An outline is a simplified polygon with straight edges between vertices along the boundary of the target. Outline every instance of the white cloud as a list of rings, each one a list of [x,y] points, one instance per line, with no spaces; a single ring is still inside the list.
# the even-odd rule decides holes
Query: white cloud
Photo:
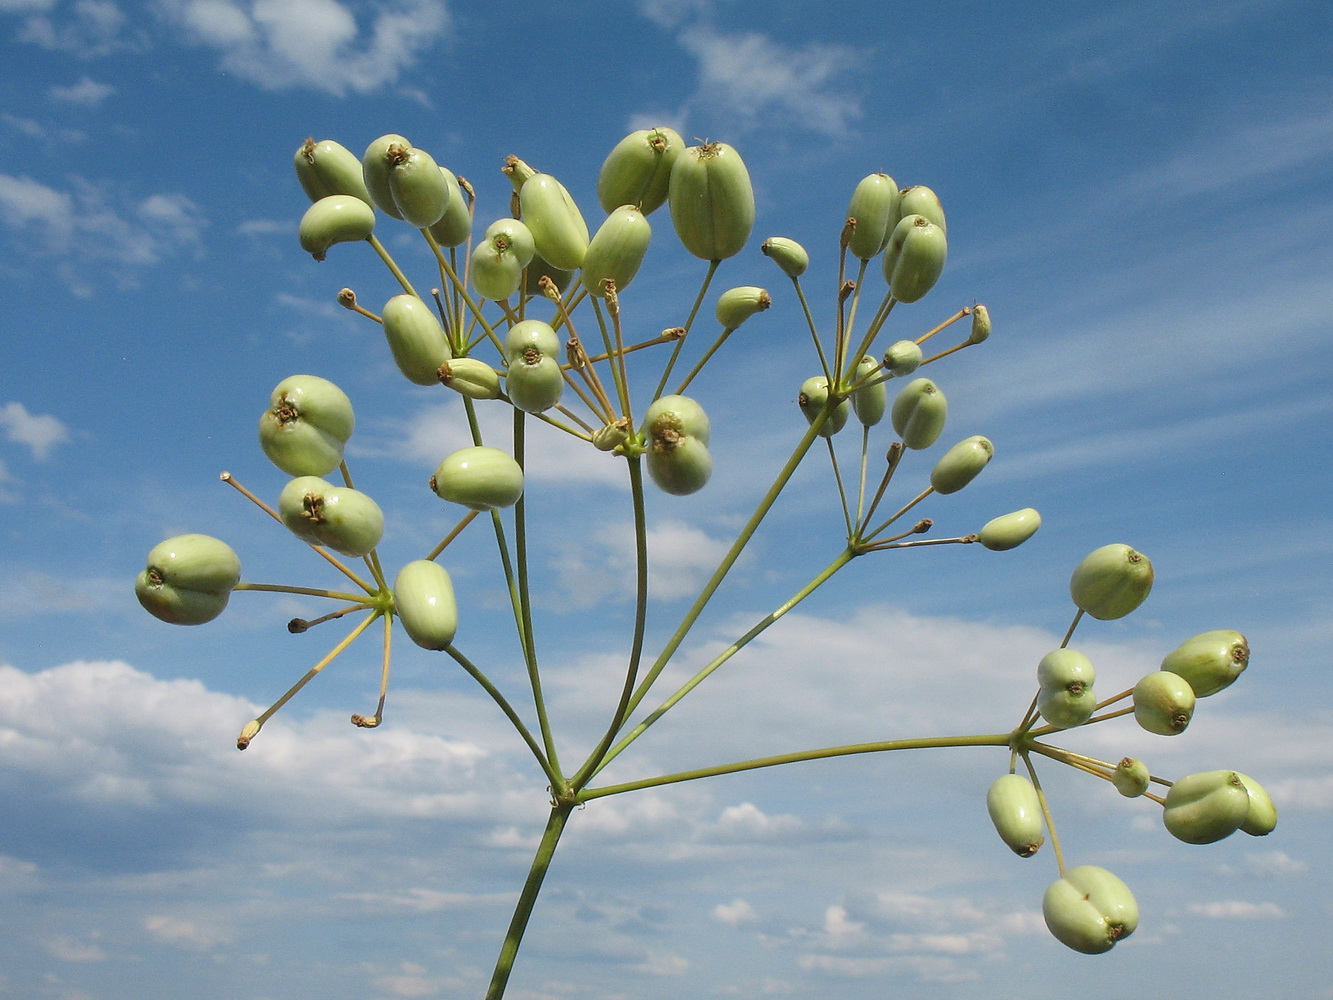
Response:
[[[1230,900],[1188,905],[1188,909],[1191,913],[1212,919],[1240,919],[1244,920],[1284,918],[1286,915],[1280,907],[1273,903],[1253,903],[1236,900]]]
[[[104,949],[93,941],[83,942],[75,940],[66,935],[57,935],[43,941],[43,945],[52,956],[62,961],[74,963],[88,963],[105,961],[108,956]]]
[[[34,458],[40,461],[47,459],[55,446],[68,441],[70,436],[65,425],[54,416],[30,414],[21,402],[10,401],[0,408],[0,427],[4,430],[7,440],[29,447]]]
[[[712,916],[718,921],[732,926],[736,926],[757,921],[758,917],[750,903],[743,899],[738,898],[727,904],[717,904],[712,911]]]
[[[144,918],[144,928],[154,938],[170,945],[188,950],[210,950],[231,940],[233,936],[230,932],[214,927],[207,927],[194,920],[167,915],[155,914]]]
[[[84,58],[98,56],[131,45],[121,33],[128,23],[127,18],[118,5],[108,0],[76,0],[66,16],[57,21],[56,17],[34,16],[29,18],[19,34],[20,40],[49,50],[68,51]]]
[[[33,13],[46,11],[54,7],[56,0],[0,0],[0,12],[7,13]]]
[[[111,85],[95,81],[85,75],[77,83],[66,86],[53,86],[47,91],[50,99],[63,103],[75,104],[87,107],[97,107],[116,90]]]

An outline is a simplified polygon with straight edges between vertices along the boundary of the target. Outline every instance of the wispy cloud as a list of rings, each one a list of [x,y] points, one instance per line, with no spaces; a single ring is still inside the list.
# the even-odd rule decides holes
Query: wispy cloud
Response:
[[[84,76],[77,83],[66,86],[53,86],[48,91],[48,96],[53,101],[89,107],[97,107],[116,91],[113,86],[92,80],[89,76]]]
[[[21,402],[10,401],[0,408],[0,427],[4,432],[7,440],[28,447],[36,460],[45,461],[55,447],[70,440],[68,429],[58,418],[48,414],[31,414]]]
[[[1191,913],[1212,919],[1238,919],[1243,920],[1266,919],[1280,919],[1286,916],[1283,910],[1277,905],[1271,902],[1255,903],[1237,900],[1227,900],[1205,903],[1190,904],[1187,908]]]
[[[24,4],[19,0],[18,11],[35,11],[26,21],[19,34],[20,40],[49,50],[69,52],[83,58],[102,56],[112,51],[142,45],[132,32],[127,32],[128,18],[116,3],[105,0],[78,0],[67,8],[57,10],[54,5]],[[51,11],[53,16],[46,16],[46,11]]]

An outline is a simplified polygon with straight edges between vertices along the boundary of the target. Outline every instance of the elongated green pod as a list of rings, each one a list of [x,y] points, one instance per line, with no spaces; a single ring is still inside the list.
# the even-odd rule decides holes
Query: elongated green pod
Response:
[[[1206,697],[1230,686],[1246,668],[1249,662],[1250,650],[1245,635],[1233,630],[1212,630],[1194,636],[1166,656],[1161,663],[1161,669],[1172,672],[1184,678],[1190,685],[1197,697]]]
[[[417,645],[429,650],[444,650],[451,644],[457,632],[458,616],[455,594],[450,576],[443,567],[430,560],[417,560],[404,565],[395,578],[393,592],[395,612],[408,635]]]
[[[557,291],[563,292],[570,286],[577,271],[557,268],[552,265],[538,253],[525,270],[521,290],[524,296],[546,297],[540,284],[542,277],[549,278]]]
[[[624,291],[639,270],[651,240],[651,227],[644,213],[636,207],[626,204],[614,209],[592,238],[583,261],[583,281],[590,295],[605,298],[607,291],[606,281],[612,282],[617,293]]]
[[[944,394],[932,380],[922,377],[912,381],[899,392],[892,405],[890,415],[892,426],[907,448],[919,450],[933,445],[942,432],[947,416],[947,401]]]
[[[281,470],[291,476],[323,476],[337,468],[342,461],[344,448],[354,429],[355,420],[352,405],[345,393],[334,383],[314,375],[295,375],[282,380],[271,393],[269,407],[260,418],[258,434],[261,446],[267,457]]]
[[[1043,822],[1038,793],[1028,777],[1010,773],[997,778],[988,789],[986,800],[988,813],[997,832],[1006,845],[1018,855],[1025,858],[1034,855],[1044,842]]]
[[[485,446],[475,446],[456,451],[443,460],[430,480],[431,489],[442,499],[460,504],[473,510],[486,511],[512,506],[523,493],[524,481],[522,469],[512,456],[498,449]]]
[[[323,198],[311,205],[303,215],[297,232],[301,247],[319,261],[324,260],[328,250],[333,244],[363,240],[373,233],[375,222],[375,211],[364,201],[352,195],[335,195]]]
[[[371,497],[355,489],[334,486],[316,476],[294,477],[279,495],[278,512],[284,525],[298,537],[311,544],[331,548],[345,556],[358,557],[366,555],[377,545],[383,533],[383,513]]]
[[[921,215],[947,233],[947,227],[944,210],[938,197],[932,189],[923,185],[915,185],[902,190],[898,199],[898,221],[912,214]]]
[[[923,357],[921,347],[912,340],[900,340],[893,344],[886,352],[883,359],[883,367],[892,377],[901,377],[914,373],[919,367]]]
[[[456,176],[447,168],[439,166],[449,192],[444,213],[438,221],[428,228],[432,236],[443,248],[455,247],[465,243],[471,234],[472,220],[468,200],[464,196]]]
[[[1136,758],[1124,757],[1118,763],[1112,776],[1112,782],[1121,795],[1127,797],[1137,797],[1147,792],[1151,778],[1148,766]]]
[[[952,446],[938,461],[930,474],[931,485],[938,494],[950,494],[961,490],[977,476],[993,457],[994,449],[989,439],[975,434]]]
[[[1269,795],[1256,780],[1247,775],[1237,772],[1237,776],[1245,787],[1249,797],[1249,805],[1246,817],[1239,830],[1251,836],[1265,836],[1276,827],[1278,818],[1276,809]]]
[[[1073,950],[1086,954],[1099,954],[1108,951],[1119,941],[1131,935],[1138,927],[1139,913],[1136,901],[1125,883],[1105,869],[1095,866],[1085,865],[1074,868],[1048,887],[1043,897],[1042,910],[1045,923],[1057,940]]]
[[[590,241],[588,228],[574,200],[562,184],[550,174],[536,174],[524,181],[518,193],[523,221],[531,231],[538,252],[544,259],[557,268],[573,270],[582,266]]]
[[[1026,541],[1038,530],[1041,524],[1041,516],[1034,508],[1025,508],[995,518],[987,522],[978,534],[978,540],[985,548],[995,551],[1002,551],[1014,548]]]
[[[439,367],[452,358],[444,330],[433,308],[417,296],[401,294],[389,299],[382,311],[382,328],[397,367],[408,380],[418,385],[431,385],[437,383]]]
[[[474,247],[471,259],[470,278],[474,288],[482,297],[496,301],[504,301],[520,289],[524,266],[516,255],[511,253],[501,237],[498,246],[495,240],[483,239]]]
[[[1037,706],[1042,718],[1051,725],[1066,729],[1081,725],[1090,718],[1097,701],[1092,689],[1095,679],[1095,668],[1084,654],[1068,647],[1058,649],[1046,654],[1039,663],[1037,673],[1039,689]]]
[[[672,166],[686,144],[674,130],[660,127],[635,131],[620,141],[612,150],[602,165],[597,184],[599,201],[604,211],[610,213],[620,206],[636,206],[645,217],[666,202]]]
[[[727,290],[720,295],[715,306],[715,315],[718,321],[725,329],[732,330],[739,328],[747,319],[756,313],[768,309],[771,305],[771,297],[765,289],[755,286],[737,286]]]
[[[410,148],[412,143],[399,134],[390,133],[382,136],[370,142],[362,157],[362,169],[364,182],[374,207],[393,218],[401,219],[402,215],[394,200],[389,180],[390,166],[390,148],[395,145]]]
[[[944,231],[918,213],[903,218],[893,230],[884,259],[884,272],[894,298],[905,303],[916,302],[927,294],[941,275],[947,255],[947,241]]]
[[[1133,702],[1135,719],[1142,728],[1154,734],[1170,736],[1183,732],[1191,720],[1196,699],[1195,694],[1185,679],[1168,671],[1156,671],[1142,677],[1133,689]]]
[[[892,176],[882,173],[876,173],[863,178],[854,190],[846,216],[856,222],[848,244],[848,251],[860,260],[868,260],[883,250],[898,219],[899,190]]]
[[[707,444],[698,438],[677,434],[669,429],[654,435],[649,440],[646,463],[652,482],[666,493],[679,496],[690,495],[702,489],[710,479],[713,466]]]
[[[1115,620],[1127,615],[1140,606],[1150,593],[1154,578],[1154,571],[1148,558],[1125,544],[1110,544],[1096,549],[1081,561],[1071,577],[1070,592],[1075,605],[1098,620]]]
[[[441,383],[464,396],[474,399],[497,399],[501,394],[499,374],[491,366],[480,360],[469,357],[451,359],[440,366],[438,376]]]
[[[774,261],[787,276],[794,279],[799,277],[807,270],[809,263],[809,254],[797,241],[782,237],[769,237],[761,246],[761,252]]]
[[[710,422],[702,406],[693,398],[681,395],[666,395],[654,401],[645,415],[643,426],[643,434],[649,438],[671,434],[691,437],[706,445],[710,443],[711,431]]]
[[[312,203],[331,195],[350,195],[373,205],[363,178],[361,161],[351,152],[334,140],[316,141],[309,137],[297,151],[294,158],[295,171],[299,182]]]
[[[418,229],[425,229],[435,224],[444,215],[451,192],[446,180],[434,158],[423,149],[392,144],[387,151],[389,191],[401,218]]]
[[[1174,782],[1166,797],[1163,812],[1163,822],[1169,832],[1178,839],[1191,844],[1208,844],[1226,838],[1241,828],[1248,818],[1250,806],[1250,796],[1245,784],[1236,772],[1229,770],[1216,770],[1188,775]]]
[[[830,397],[828,379],[823,376],[815,376],[808,379],[802,384],[797,400],[798,404],[808,423],[813,424],[818,416],[828,405]],[[848,398],[844,397],[835,404],[819,430],[819,436],[830,438],[845,426],[851,411],[851,404]]]
[[[732,257],[743,248],[752,231],[755,212],[753,191],[748,171],[739,154],[728,144],[716,142],[685,149],[674,162],[671,173],[668,203],[674,226],[683,245],[693,255],[710,262]]]
[[[860,422],[867,427],[876,425],[881,421],[887,409],[887,385],[883,380],[871,384],[862,386],[851,393],[850,399],[853,410]],[[857,382],[871,378],[882,377],[880,363],[872,356],[866,355],[858,362],[854,377]]]
[[[184,534],[162,541],[148,552],[145,568],[136,579],[135,592],[140,604],[153,616],[170,624],[199,625],[215,619],[225,609],[232,591],[240,580],[241,564],[234,550],[221,540],[203,534]]]

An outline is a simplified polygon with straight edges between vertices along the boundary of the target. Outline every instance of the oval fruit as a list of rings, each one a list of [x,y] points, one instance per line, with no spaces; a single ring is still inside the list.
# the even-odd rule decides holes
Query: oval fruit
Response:
[[[1189,683],[1197,697],[1206,697],[1230,686],[1248,666],[1250,651],[1245,635],[1233,630],[1212,630],[1194,636],[1164,658],[1160,669],[1179,675]]]
[[[942,432],[947,415],[947,401],[943,393],[933,381],[924,377],[913,380],[899,392],[891,408],[890,415],[892,425],[906,447],[917,450],[926,448],[935,443]]]
[[[1023,543],[1037,531],[1041,524],[1041,516],[1034,508],[1025,508],[995,518],[988,522],[978,534],[978,540],[985,548],[995,551],[1002,551],[1014,548]]]
[[[389,162],[388,179],[390,193],[402,219],[418,229],[426,229],[443,218],[451,191],[437,163],[429,153],[418,148],[399,145],[389,146],[387,157]]]
[[[648,409],[644,421],[644,433],[647,438],[664,435],[668,432],[697,439],[704,445],[710,444],[711,428],[710,421],[701,405],[692,398],[681,395],[667,395],[655,400]]]
[[[355,422],[351,401],[337,385],[321,377],[310,375],[293,375],[281,381],[271,393],[269,407],[259,420],[259,439],[266,456],[282,471],[293,476],[323,476],[337,468],[342,461],[344,448],[353,431]]]
[[[1265,836],[1275,828],[1277,823],[1277,811],[1269,795],[1256,780],[1237,771],[1237,776],[1246,788],[1249,798],[1249,806],[1246,818],[1240,827],[1241,831],[1252,836]]]
[[[628,203],[614,209],[592,238],[583,261],[583,281],[590,295],[605,297],[607,289],[604,282],[613,282],[617,293],[623,292],[637,273],[647,251],[651,237],[651,227],[642,211]]]
[[[1034,785],[1027,777],[1011,773],[997,778],[988,789],[986,800],[988,812],[997,832],[1005,843],[1020,857],[1029,857],[1036,853],[1044,841],[1043,822],[1039,798]]]
[[[200,534],[185,534],[161,541],[148,552],[145,570],[140,573],[135,584],[136,595],[141,605],[151,614],[165,622],[182,625],[199,625],[215,619],[225,609],[232,591],[241,578],[241,564],[233,549],[217,538]]]
[[[942,272],[947,256],[947,240],[943,230],[918,213],[903,218],[893,230],[884,259],[884,271],[894,298],[905,303],[915,302],[924,297],[936,283]]]
[[[602,165],[597,184],[599,201],[604,211],[610,213],[620,206],[635,206],[646,216],[666,202],[672,165],[686,145],[680,136],[670,128],[654,128],[635,131],[620,141],[612,150]]]
[[[1060,648],[1049,653],[1039,662],[1037,674],[1039,686],[1038,709],[1043,719],[1050,724],[1065,729],[1081,725],[1090,718],[1096,703],[1093,687],[1095,676],[1093,665],[1081,652],[1068,648]]]
[[[373,233],[375,222],[374,210],[364,201],[352,195],[334,195],[318,200],[305,212],[299,225],[298,234],[300,245],[318,261],[324,260],[328,250],[333,244],[363,240]]]
[[[1177,735],[1186,729],[1191,719],[1196,699],[1195,694],[1185,679],[1168,671],[1157,671],[1144,676],[1135,686],[1132,694],[1135,719],[1144,730],[1160,735]]]
[[[887,409],[887,386],[877,360],[871,356],[867,355],[862,357],[856,368],[854,379],[857,383],[868,381],[872,382],[855,389],[851,394],[850,399],[853,410],[859,421],[865,426],[875,426],[881,421]]]
[[[893,377],[901,377],[915,372],[920,365],[923,357],[921,347],[912,340],[900,340],[892,345],[885,354],[883,360],[883,366]]]
[[[972,481],[984,468],[993,456],[994,451],[992,443],[986,437],[974,435],[954,445],[938,460],[930,475],[930,482],[936,493],[947,495],[959,491]]]
[[[802,412],[811,425],[828,406],[830,398],[827,378],[823,376],[815,376],[808,379],[802,384],[797,401]],[[835,404],[820,427],[818,434],[825,438],[830,438],[845,426],[851,411],[850,399],[844,397]]]
[[[363,177],[361,161],[342,145],[332,140],[315,141],[310,137],[296,152],[294,160],[295,172],[303,189],[312,202],[334,195],[348,195],[356,197],[372,205]]]
[[[473,510],[488,511],[513,505],[522,495],[524,483],[522,469],[512,456],[498,449],[484,446],[473,446],[456,451],[444,459],[430,480],[431,489],[442,499],[460,504]]]
[[[1098,620],[1115,620],[1127,615],[1141,605],[1150,592],[1154,577],[1153,568],[1148,558],[1127,545],[1117,543],[1100,547],[1084,558],[1075,569],[1070,581],[1070,594],[1076,606]]]
[[[1166,796],[1163,817],[1164,824],[1170,833],[1178,839],[1191,844],[1213,843],[1231,835],[1247,821],[1250,808],[1250,795],[1245,784],[1236,772],[1228,770],[1217,770],[1188,775],[1174,783]]]
[[[588,228],[575,202],[563,185],[553,176],[546,174],[536,174],[524,180],[518,194],[522,219],[532,233],[537,251],[544,259],[557,268],[571,270],[581,267],[590,242]]]
[[[472,226],[471,210],[455,175],[445,167],[439,166],[449,192],[444,213],[438,221],[429,227],[431,235],[441,246],[446,248],[459,246],[465,242],[471,234]]]
[[[429,560],[416,560],[405,565],[396,576],[393,589],[395,610],[406,632],[416,645],[429,650],[443,650],[451,644],[456,634],[458,621],[456,599],[451,579],[444,568]]]
[[[747,168],[735,149],[725,143],[715,142],[685,149],[674,162],[671,172],[668,202],[673,224],[682,243],[691,254],[709,262],[732,257],[743,248],[753,228],[755,209],[753,192]]]
[[[1127,797],[1137,797],[1145,793],[1150,785],[1151,777],[1148,767],[1142,761],[1135,758],[1125,757],[1119,761],[1112,776],[1112,782],[1121,795]]]
[[[444,330],[433,308],[420,298],[406,293],[393,296],[385,305],[382,312],[382,328],[397,367],[408,380],[418,385],[434,385],[438,380],[439,367],[452,358]]]
[[[808,268],[809,256],[806,250],[796,241],[781,237],[770,237],[761,246],[761,252],[773,260],[786,275],[793,279],[799,278]]]
[[[1097,866],[1083,865],[1068,871],[1065,876],[1050,885],[1044,895],[1042,905],[1043,916],[1049,930],[1059,941],[1075,951],[1087,954],[1097,954],[1107,952],[1119,941],[1131,935],[1137,927],[1139,916],[1137,903],[1125,883],[1108,871]]]
[[[392,146],[411,147],[410,141],[400,135],[391,133],[382,136],[370,142],[362,157],[362,169],[364,181],[374,207],[394,218],[401,219],[402,215],[394,200],[389,179],[390,166],[389,151]]]
[[[278,513],[284,525],[298,537],[310,544],[330,548],[346,556],[357,557],[367,555],[378,543],[383,533],[383,515],[378,505],[366,494],[348,487],[336,487],[317,477],[305,476],[290,480],[279,496]]]
[[[861,260],[869,260],[884,249],[898,217],[899,190],[893,178],[883,173],[876,173],[863,178],[854,190],[847,213],[847,218],[854,219],[856,223],[847,246],[848,251]]]
[[[707,484],[712,472],[712,460],[706,444],[700,439],[668,431],[661,435],[655,435],[651,438],[647,454],[647,465],[650,477],[656,485],[666,493],[681,496],[697,492]]]

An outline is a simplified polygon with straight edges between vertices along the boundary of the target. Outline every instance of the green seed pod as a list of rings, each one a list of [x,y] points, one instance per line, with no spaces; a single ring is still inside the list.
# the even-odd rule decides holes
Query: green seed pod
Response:
[[[261,417],[259,424],[259,440],[264,453],[282,471],[293,476],[323,476],[337,468],[342,461],[345,444],[352,434],[355,421],[351,402],[343,391],[332,382],[314,375],[295,375],[281,381],[271,393],[269,407]]]
[[[947,232],[945,216],[940,200],[932,189],[923,185],[915,185],[902,190],[898,200],[898,221],[912,214],[919,214],[934,224],[941,230]]]
[[[963,440],[952,447],[938,460],[930,475],[930,482],[936,493],[949,494],[959,491],[974,479],[992,458],[994,451],[992,443],[986,437],[975,435]]]
[[[438,380],[439,367],[452,358],[445,333],[432,307],[418,297],[407,294],[400,294],[387,301],[382,312],[382,328],[394,359],[401,373],[410,381],[418,385],[434,385]]]
[[[496,301],[503,301],[518,291],[522,280],[523,266],[515,255],[502,245],[498,247],[492,240],[483,240],[475,246],[471,257],[470,278],[474,288],[482,297]]]
[[[884,272],[892,293],[898,301],[909,303],[918,301],[934,286],[942,272],[947,255],[947,240],[943,230],[918,213],[904,217],[893,230],[884,259]]]
[[[972,320],[968,343],[973,344],[978,344],[985,341],[991,335],[992,325],[988,310],[986,306],[978,304],[973,307]]]
[[[881,421],[887,409],[887,384],[883,381],[877,381],[854,390],[850,397],[852,407],[859,421],[865,426],[875,426]],[[858,363],[855,373],[855,381],[859,383],[863,380],[883,377],[879,363],[872,356],[866,355]]]
[[[891,376],[900,377],[911,374],[917,370],[921,363],[923,355],[920,346],[913,341],[907,340],[900,340],[891,346],[884,356],[883,361],[883,367]]]
[[[1247,787],[1236,772],[1229,770],[1217,770],[1189,775],[1175,782],[1166,796],[1163,820],[1168,831],[1178,839],[1191,844],[1213,843],[1229,836],[1241,827],[1249,815],[1250,797]]]
[[[527,267],[536,254],[535,242],[530,230],[522,221],[511,218],[503,218],[494,222],[485,230],[484,239],[494,244],[497,253],[507,252],[517,258],[520,267]]]
[[[362,166],[363,178],[374,207],[394,218],[401,219],[402,215],[394,200],[389,180],[390,166],[389,148],[394,145],[410,148],[411,144],[403,136],[396,134],[386,134],[371,142],[362,157]]]
[[[441,165],[440,170],[449,191],[444,213],[438,221],[429,228],[433,238],[444,248],[455,247],[464,243],[471,235],[472,221],[468,201],[464,196],[455,174]]]
[[[558,358],[560,351],[560,342],[558,336],[550,325],[540,320],[531,319],[521,321],[513,326],[505,337],[505,357],[512,366],[517,360],[524,360],[531,364],[535,363],[537,357]]]
[[[1185,679],[1168,671],[1157,671],[1144,676],[1133,688],[1134,717],[1141,727],[1149,732],[1165,736],[1177,735],[1186,729],[1191,719],[1196,699],[1195,694]]]
[[[168,623],[182,625],[198,625],[213,620],[225,609],[232,591],[240,580],[241,564],[234,550],[220,539],[200,534],[184,534],[160,542],[148,552],[145,570],[139,574],[135,584],[135,593],[142,606],[155,617]]]
[[[501,394],[499,374],[489,365],[479,360],[468,357],[451,359],[439,367],[438,374],[439,382],[466,397],[474,399],[497,399]]]
[[[614,209],[600,227],[590,243],[583,261],[583,280],[589,294],[604,298],[607,290],[604,282],[613,281],[617,293],[623,292],[635,276],[646,254],[651,236],[651,227],[643,212],[631,205],[626,204]]]
[[[395,611],[406,632],[416,645],[429,650],[444,650],[452,643],[457,631],[458,617],[456,601],[452,582],[446,570],[433,561],[423,559],[410,562],[403,567],[396,576],[393,589]]]
[[[311,205],[303,215],[298,232],[300,246],[318,261],[324,260],[328,250],[333,244],[363,240],[373,233],[375,222],[375,211],[364,201],[352,195],[334,195],[323,198]]]
[[[781,237],[770,237],[761,246],[761,252],[772,259],[787,276],[794,279],[799,277],[808,269],[809,257],[805,249],[796,241]]]
[[[519,192],[519,199],[523,221],[531,231],[538,253],[555,267],[572,270],[581,267],[590,242],[588,228],[575,202],[561,183],[550,174],[536,174],[523,182]]]
[[[944,394],[932,380],[923,377],[914,380],[899,392],[890,410],[890,417],[892,425],[906,447],[916,450],[924,449],[935,443],[942,432],[947,415],[947,401]]]
[[[1049,653],[1039,662],[1037,674],[1039,686],[1038,709],[1043,719],[1050,724],[1065,729],[1081,725],[1090,718],[1096,703],[1093,687],[1095,676],[1093,665],[1081,652],[1068,648],[1060,648]]]
[[[743,248],[753,228],[755,209],[753,192],[749,175],[744,163],[733,147],[717,142],[686,148],[673,163],[669,187],[669,208],[676,231],[683,245],[692,255],[708,261],[721,260],[733,256]]]
[[[1137,927],[1139,916],[1137,903],[1125,883],[1108,871],[1097,866],[1085,865],[1074,868],[1047,888],[1042,901],[1043,916],[1048,929],[1061,943],[1074,950],[1086,954],[1099,954],[1108,951],[1119,941],[1131,935]]]
[[[692,494],[703,488],[711,477],[712,461],[706,443],[698,438],[680,434],[668,428],[651,436],[647,453],[647,465],[650,477],[657,486],[668,494],[680,496]]]
[[[592,442],[599,451],[611,452],[623,445],[629,438],[629,427],[628,422],[624,417],[616,421],[604,425],[593,433]]]
[[[311,544],[330,548],[346,556],[359,557],[368,554],[378,543],[383,533],[383,515],[378,505],[367,495],[355,489],[334,486],[317,477],[305,476],[292,479],[279,495],[278,512],[284,525],[298,537]]]
[[[635,206],[646,216],[666,202],[672,165],[686,145],[676,132],[668,128],[636,130],[616,145],[603,163],[598,180],[598,197],[604,212],[611,213],[619,206]]]
[[[1249,806],[1246,818],[1239,829],[1250,836],[1265,836],[1275,828],[1277,823],[1277,811],[1270,797],[1259,783],[1247,775],[1237,772],[1235,773],[1245,787],[1249,797]]]
[[[1177,674],[1185,679],[1198,697],[1205,697],[1224,689],[1234,682],[1247,667],[1250,653],[1246,637],[1234,630],[1213,630],[1194,636],[1164,658],[1160,669]]]
[[[509,366],[506,387],[510,401],[517,409],[534,414],[543,412],[557,404],[563,392],[564,378],[558,361],[552,357],[538,356],[530,363],[523,360],[512,361]]]
[[[652,403],[644,417],[643,432],[647,438],[665,437],[669,434],[694,438],[704,445],[709,445],[711,432],[709,419],[701,405],[692,398],[680,395],[669,395],[661,397]]]
[[[1148,767],[1140,760],[1134,758],[1126,757],[1120,760],[1112,776],[1113,784],[1123,797],[1137,797],[1146,792],[1150,784],[1150,773]]]
[[[1150,592],[1154,577],[1153,568],[1147,557],[1124,544],[1110,544],[1097,549],[1082,560],[1071,577],[1070,592],[1074,603],[1086,613],[1100,620],[1115,620],[1127,615],[1141,605]]]
[[[995,780],[988,790],[986,800],[988,812],[997,832],[1006,845],[1021,857],[1029,857],[1036,853],[1044,841],[1042,813],[1036,789],[1028,778],[1017,774],[1005,774]]]
[[[389,163],[388,178],[390,193],[402,219],[418,229],[425,229],[439,221],[444,215],[451,192],[445,178],[433,157],[424,150],[404,145],[391,145],[386,153]]]
[[[474,446],[455,452],[443,460],[430,480],[431,489],[442,499],[460,504],[473,510],[486,511],[512,506],[523,493],[524,482],[522,469],[511,455],[492,447]]]
[[[1041,524],[1041,518],[1039,512],[1032,508],[1026,508],[993,518],[978,532],[978,541],[986,548],[993,551],[1004,551],[1016,547],[1024,542],[1038,530]]]
[[[718,321],[725,329],[732,330],[736,329],[755,313],[768,309],[771,305],[771,297],[765,289],[754,286],[738,286],[723,292],[716,303],[715,314]]]
[[[576,271],[555,268],[538,253],[524,271],[524,276],[521,288],[524,297],[530,296],[545,297],[545,293],[541,289],[540,282],[543,277],[548,277],[558,291],[562,292],[570,286]]]
[[[316,141],[310,138],[296,151],[294,165],[298,180],[312,203],[331,195],[350,195],[372,205],[363,177],[361,162],[354,154],[334,140]]]
[[[859,182],[852,196],[847,213],[848,219],[854,219],[856,223],[848,245],[848,251],[861,260],[868,260],[884,250],[898,215],[899,191],[893,178],[883,173],[876,173],[866,177]]]
[[[827,378],[823,376],[815,376],[808,379],[802,384],[797,401],[808,422],[812,425],[821,412],[827,407],[830,397]],[[851,411],[851,403],[846,397],[837,402],[820,428],[819,435],[826,438],[830,438],[844,427]]]

